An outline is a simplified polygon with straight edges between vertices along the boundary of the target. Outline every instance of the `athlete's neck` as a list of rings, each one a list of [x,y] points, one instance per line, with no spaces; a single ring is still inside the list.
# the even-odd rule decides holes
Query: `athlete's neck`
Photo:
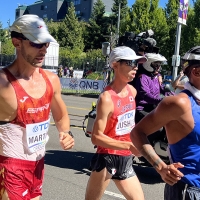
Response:
[[[192,85],[190,84],[192,83],[188,82],[186,84],[185,82],[184,88],[190,91],[193,95],[198,101],[199,103],[200,99],[200,90],[196,88]]]

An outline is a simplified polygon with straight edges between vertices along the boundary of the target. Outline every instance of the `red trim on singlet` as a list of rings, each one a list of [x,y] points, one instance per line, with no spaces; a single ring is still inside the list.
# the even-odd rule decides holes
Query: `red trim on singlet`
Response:
[[[2,68],[5,73],[9,82],[11,83],[15,91],[16,96],[17,100],[17,106],[18,104],[16,117],[15,119],[11,121],[11,123],[21,125],[19,126],[26,127],[26,124],[36,123],[44,121],[48,119],[49,119],[50,109],[50,105],[53,95],[53,88],[51,83],[43,69],[39,68],[39,73],[42,74],[46,84],[46,90],[43,96],[42,97],[37,99],[32,97],[28,94],[27,93],[18,81],[13,75],[7,68]]]
[[[118,120],[118,116],[123,114],[127,112],[128,111],[135,110],[136,108],[135,99],[129,86],[127,84],[126,88],[128,92],[128,94],[126,97],[122,98],[117,95],[110,86],[108,86],[103,90],[109,92],[114,105],[114,111],[109,119],[108,119],[105,130],[104,129],[104,134],[110,137],[111,138],[122,141],[130,141],[131,143],[130,136],[130,132],[127,134],[120,136],[116,135],[116,133],[115,131]],[[127,156],[132,154],[131,151],[127,150],[116,150],[105,148],[98,146],[97,151],[97,153],[105,153],[119,155]],[[124,106],[129,105],[131,104],[131,109],[125,110],[123,111]]]

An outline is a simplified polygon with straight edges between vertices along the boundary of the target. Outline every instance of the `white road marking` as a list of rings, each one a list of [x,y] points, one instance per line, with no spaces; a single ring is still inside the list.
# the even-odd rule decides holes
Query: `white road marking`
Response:
[[[123,195],[115,193],[109,191],[105,191],[104,194],[105,194],[115,197],[123,199],[126,199]]]

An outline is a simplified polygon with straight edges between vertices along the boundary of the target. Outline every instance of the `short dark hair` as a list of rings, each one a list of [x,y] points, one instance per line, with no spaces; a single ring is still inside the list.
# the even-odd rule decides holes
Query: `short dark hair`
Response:
[[[19,32],[12,31],[11,34],[11,38],[17,38],[26,39],[26,37],[21,33],[17,33]]]

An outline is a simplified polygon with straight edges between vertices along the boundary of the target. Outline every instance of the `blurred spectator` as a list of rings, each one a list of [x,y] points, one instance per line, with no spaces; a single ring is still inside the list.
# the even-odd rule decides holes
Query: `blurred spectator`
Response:
[[[104,68],[103,73],[103,79],[107,86],[110,82],[111,78],[111,70],[109,66],[110,65],[106,65]]]
[[[172,86],[175,90],[175,94],[177,94],[183,90],[184,88],[185,83],[189,81],[188,77],[185,75],[184,74],[182,70],[181,70],[179,74],[179,76],[177,76],[177,77],[174,81],[173,83],[172,81]]]
[[[165,74],[164,77],[163,83],[166,85],[168,85],[166,84],[170,85],[172,81],[172,78],[171,71],[168,71],[166,76]]]
[[[63,74],[63,66],[61,64],[58,68],[57,73],[58,77],[61,78],[62,78]]]
[[[67,73],[68,69],[66,66],[64,69],[64,76],[68,77],[67,76]]]
[[[74,72],[73,67],[70,67],[69,70],[69,78],[73,78],[73,74]]]

